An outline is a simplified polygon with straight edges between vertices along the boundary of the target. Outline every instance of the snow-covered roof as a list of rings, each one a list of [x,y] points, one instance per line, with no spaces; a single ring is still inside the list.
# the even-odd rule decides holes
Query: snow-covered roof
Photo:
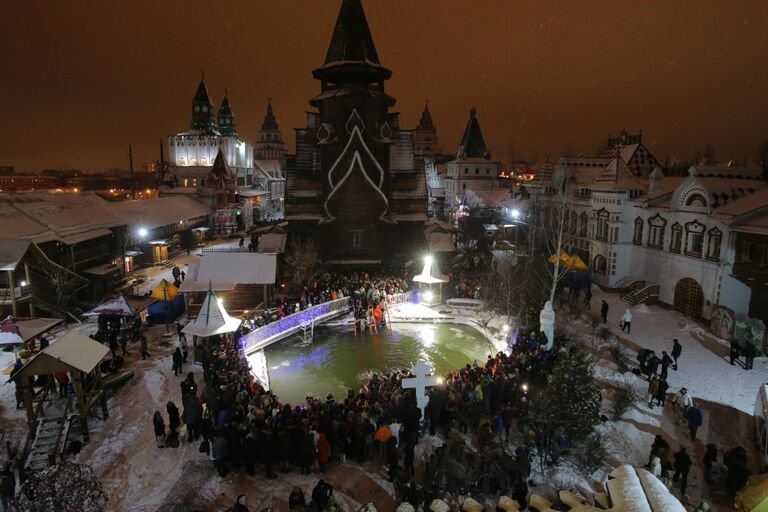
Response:
[[[25,193],[0,193],[0,239],[25,239],[39,243],[55,240],[59,240],[68,243],[74,243],[112,234],[105,229],[125,224],[120,213],[113,205],[92,192],[76,193],[29,192]]]
[[[425,235],[427,240],[429,251],[433,253],[450,252],[456,252],[456,247],[453,241],[451,233],[437,232],[429,232]]]
[[[259,239],[258,250],[259,253],[283,253],[285,250],[287,234],[281,233],[266,233],[261,235]]]
[[[0,271],[14,270],[24,256],[31,243],[29,240],[17,240],[3,240],[0,243]]]
[[[466,196],[470,205],[480,205],[488,207],[492,207],[504,202],[510,198],[510,191],[506,189],[470,189],[469,187],[466,191]]]
[[[186,196],[167,196],[154,199],[145,199],[119,202],[114,204],[114,208],[123,216],[127,224],[133,228],[141,227],[146,229],[150,229],[178,223],[182,221],[188,221],[210,215],[212,210],[204,204]]]
[[[181,283],[180,292],[204,291],[211,287],[215,290],[230,290],[239,284],[274,284],[276,277],[276,254],[269,254],[242,252],[227,252],[215,253],[203,253],[199,262],[190,264],[186,279]]]
[[[106,346],[76,331],[72,330],[68,333],[41,351],[26,364],[14,377],[35,375],[39,368],[50,374],[51,365],[64,365],[70,369],[74,369],[87,373],[91,372],[110,351]]]
[[[16,318],[9,316],[0,323],[0,345],[24,343],[46,332],[59,324],[63,323],[63,319],[49,318]]]

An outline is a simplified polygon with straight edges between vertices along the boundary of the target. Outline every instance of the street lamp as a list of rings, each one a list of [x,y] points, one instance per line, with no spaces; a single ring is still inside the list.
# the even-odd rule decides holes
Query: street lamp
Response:
[[[144,238],[147,236],[148,232],[146,228],[139,228],[138,233],[139,237],[143,239]]]

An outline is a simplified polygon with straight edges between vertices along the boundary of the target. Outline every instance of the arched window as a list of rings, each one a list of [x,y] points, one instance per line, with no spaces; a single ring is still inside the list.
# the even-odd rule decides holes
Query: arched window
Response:
[[[709,231],[709,237],[707,249],[707,259],[714,261],[720,261],[720,256],[722,240],[722,232],[718,228],[714,228]]]
[[[703,250],[704,236],[705,226],[695,221],[685,224],[686,239],[685,255],[696,257],[701,257]]]
[[[606,209],[602,209],[597,212],[597,224],[595,236],[598,240],[607,241],[608,239],[609,225],[608,227],[609,214]]]
[[[644,222],[642,218],[638,217],[635,221],[633,241],[634,244],[642,245]]]
[[[578,215],[576,211],[572,211],[571,214],[570,230],[571,234],[576,235],[578,232]]]
[[[586,212],[581,213],[581,222],[580,229],[579,233],[581,237],[587,237],[587,233],[589,221],[589,218]]]
[[[601,255],[596,255],[593,261],[593,271],[601,274],[605,275],[607,271],[607,261],[605,257]]]
[[[686,206],[702,207],[706,207],[706,199],[700,194],[693,194],[686,199]]]
[[[665,228],[667,221],[658,214],[648,220],[649,227],[648,246],[653,248],[662,249],[664,244],[664,240]]]

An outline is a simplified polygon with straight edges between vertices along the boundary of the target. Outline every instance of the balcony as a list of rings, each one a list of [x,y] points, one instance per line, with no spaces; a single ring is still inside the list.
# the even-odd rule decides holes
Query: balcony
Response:
[[[0,288],[0,304],[11,304],[13,298],[17,301],[26,300],[32,297],[32,285],[26,285],[24,286],[18,286],[12,289],[7,287],[3,288]]]

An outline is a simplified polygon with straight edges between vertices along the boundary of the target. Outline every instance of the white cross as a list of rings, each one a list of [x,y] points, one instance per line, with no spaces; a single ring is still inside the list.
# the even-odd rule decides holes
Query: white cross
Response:
[[[441,379],[436,376],[428,376],[431,370],[423,360],[418,360],[411,372],[415,377],[407,378],[402,380],[402,387],[406,389],[410,388],[415,389],[417,405],[421,410],[423,419],[425,412],[425,408],[427,404],[426,387],[440,384]]]

